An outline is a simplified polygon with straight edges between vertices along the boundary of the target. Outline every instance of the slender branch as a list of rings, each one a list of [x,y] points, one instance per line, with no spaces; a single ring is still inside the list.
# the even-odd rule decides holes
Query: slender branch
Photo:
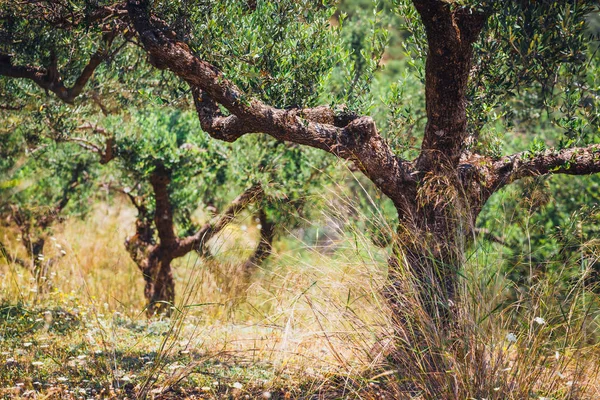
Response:
[[[170,200],[170,195],[168,190],[168,186],[171,181],[170,172],[162,165],[158,165],[151,174],[150,182],[154,192],[156,207],[154,219],[160,242],[160,246],[169,249],[175,249],[178,245],[178,240],[175,231],[173,213],[173,207]]]
[[[24,11],[29,18],[41,20],[55,28],[68,30],[76,28],[83,23],[88,26],[94,24],[105,24],[114,18],[123,17],[127,15],[123,2],[116,2],[111,5],[98,6],[97,3],[92,10],[91,7],[85,7],[83,12],[77,12],[66,2],[61,3],[55,0],[26,0],[28,1],[16,2],[21,6],[25,6]],[[92,6],[92,2],[86,4]]]
[[[66,138],[65,141],[72,141],[89,150],[97,153],[100,157],[100,164],[106,164],[115,158],[117,150],[114,136],[104,128],[97,125],[93,125],[90,123],[84,123],[76,129],[83,130],[90,130],[103,136],[106,138],[104,147],[104,151],[98,146],[82,138]]]
[[[95,70],[107,56],[103,50],[99,50],[91,56],[90,60],[71,88],[67,88],[64,84],[62,78],[58,75],[55,67],[46,68],[30,66],[17,66],[12,64],[12,56],[8,54],[0,54],[0,74],[8,77],[30,79],[43,89],[50,91],[56,94],[59,99],[69,104],[73,104],[74,100],[81,92]]]
[[[213,221],[206,224],[193,235],[187,237],[179,241],[179,246],[174,257],[180,257],[194,250],[204,253],[204,247],[209,240],[225,228],[235,217],[238,214],[252,203],[258,201],[264,194],[263,188],[259,185],[255,185],[247,189],[234,200],[230,204],[226,210],[222,213]]]
[[[574,147],[556,151],[554,150],[547,150],[543,154],[533,155],[529,152],[523,152],[504,157],[491,163],[489,167],[483,167],[490,176],[489,182],[487,186],[489,190],[493,192],[519,179],[536,176],[552,174],[586,175],[600,172],[600,145],[595,144],[585,147]]]
[[[12,59],[14,55],[6,53],[0,53],[0,75],[15,78],[29,79],[45,90],[55,93],[59,99],[69,104],[73,104],[74,100],[79,96],[99,65],[104,61],[112,57],[124,47],[133,34],[130,32],[125,32],[125,41],[112,52],[109,50],[119,32],[125,30],[121,20],[118,25],[112,30],[105,32],[102,37],[103,42],[98,50],[91,56],[89,61],[71,87],[66,87],[58,69],[57,59],[55,53],[51,51],[51,59],[50,64],[47,68],[25,65],[13,65]],[[94,20],[103,19],[113,15],[118,16],[123,16],[124,10],[118,10],[114,8],[107,7],[102,10],[98,10],[96,14],[89,17]]]

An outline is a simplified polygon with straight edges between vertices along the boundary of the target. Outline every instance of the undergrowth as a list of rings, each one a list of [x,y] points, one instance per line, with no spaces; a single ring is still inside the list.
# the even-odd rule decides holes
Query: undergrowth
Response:
[[[237,269],[257,237],[257,227],[250,216],[242,215],[211,245],[217,259],[203,263],[198,257],[188,257],[174,266],[178,302],[170,319],[145,319],[142,293],[143,279],[121,245],[134,221],[133,211],[123,205],[100,205],[86,221],[68,221],[53,235],[54,251],[66,253],[53,268],[47,290],[39,291],[28,272],[2,260],[0,291],[0,392],[4,398],[174,398],[289,398],[526,399],[600,399],[598,335],[598,296],[591,290],[586,271],[566,289],[559,276],[539,276],[525,290],[508,279],[498,267],[503,261],[501,248],[478,239],[460,279],[460,294],[452,310],[454,323],[441,332],[427,316],[413,290],[395,293],[404,310],[392,320],[386,301],[379,294],[386,283],[388,249],[377,247],[363,224],[366,219],[391,232],[382,215],[363,215],[357,218],[348,199],[334,196],[333,202],[314,226],[292,231],[277,243],[275,255],[247,282],[239,281]],[[11,251],[18,252],[18,238],[7,230],[1,234],[15,244]],[[408,275],[405,284],[415,286]]]

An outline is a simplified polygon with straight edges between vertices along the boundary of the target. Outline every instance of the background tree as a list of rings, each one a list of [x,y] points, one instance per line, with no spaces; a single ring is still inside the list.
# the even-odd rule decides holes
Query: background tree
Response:
[[[43,291],[51,287],[49,271],[57,259],[46,254],[46,245],[55,225],[68,216],[83,216],[92,204],[84,200],[89,194],[94,173],[90,156],[85,152],[77,151],[76,146],[61,147],[41,136],[32,133],[21,125],[22,120],[18,120],[18,127],[3,135],[3,145],[0,151],[2,160],[0,164],[3,180],[0,190],[0,213],[5,222],[16,227],[19,233],[19,240],[28,258],[19,257],[4,240],[0,238],[0,249],[7,260],[18,264],[31,272],[35,279],[38,291]]]
[[[117,166],[112,180],[117,182],[116,189],[126,194],[137,210],[135,234],[128,238],[125,245],[131,257],[143,274],[146,283],[144,293],[148,302],[147,311],[148,315],[165,312],[169,313],[175,299],[175,287],[171,265],[172,261],[195,251],[202,255],[207,254],[207,243],[233,220],[238,213],[263,196],[264,192],[260,185],[254,185],[244,191],[214,220],[198,227],[190,217],[201,203],[202,198],[211,197],[211,193],[223,191],[223,183],[230,183],[227,189],[231,190],[232,182],[219,181],[219,177],[225,174],[224,149],[216,143],[207,142],[206,137],[198,135],[199,129],[189,129],[198,123],[187,113],[168,113],[163,109],[155,109],[153,113],[132,113],[127,124],[123,124],[120,116],[105,120],[107,129],[91,125],[85,126],[93,131],[118,129],[119,133],[114,135],[111,150]]]

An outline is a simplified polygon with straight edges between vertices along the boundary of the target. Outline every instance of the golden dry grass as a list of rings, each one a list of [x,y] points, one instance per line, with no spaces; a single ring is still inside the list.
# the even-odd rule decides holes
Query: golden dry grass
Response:
[[[85,220],[72,219],[56,227],[46,257],[57,256],[62,249],[66,254],[53,269],[52,292],[38,294],[31,276],[17,266],[0,261],[0,315],[2,326],[0,345],[0,385],[4,398],[253,398],[366,398],[589,399],[600,398],[597,340],[598,300],[576,285],[569,297],[559,301],[551,282],[542,281],[508,303],[510,284],[491,267],[500,261],[495,251],[481,248],[465,272],[462,300],[457,306],[459,319],[452,333],[436,332],[424,316],[410,315],[405,325],[392,330],[386,305],[378,294],[385,282],[387,251],[374,247],[365,233],[350,229],[337,240],[335,252],[320,252],[300,239],[296,230],[277,243],[275,255],[247,282],[239,281],[239,265],[255,244],[257,232],[251,217],[243,215],[212,244],[216,259],[205,263],[194,255],[178,260],[174,265],[178,303],[172,320],[145,320],[142,277],[124,249],[123,241],[132,231],[135,214],[131,208],[118,201],[111,205],[100,203]],[[396,351],[404,361],[387,363],[392,333],[404,332]],[[448,370],[432,375],[425,366],[432,356],[423,352],[425,344]],[[0,232],[0,236],[18,252],[18,239],[10,229]],[[407,303],[415,301],[409,296],[398,294]],[[324,220],[337,211],[325,210]],[[406,309],[418,311],[417,303]]]

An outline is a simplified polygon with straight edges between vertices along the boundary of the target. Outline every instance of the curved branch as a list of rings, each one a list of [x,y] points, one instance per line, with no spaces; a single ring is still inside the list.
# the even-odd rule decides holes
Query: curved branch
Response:
[[[206,224],[193,235],[180,240],[178,248],[173,257],[181,257],[193,250],[197,250],[203,255],[205,250],[204,248],[207,242],[226,227],[235,217],[238,214],[252,203],[257,201],[265,194],[261,185],[254,185],[245,191],[234,200],[230,204],[226,210],[214,221]]]
[[[110,134],[106,129],[97,125],[93,125],[89,123],[84,123],[76,129],[81,130],[91,130],[95,133],[102,135],[106,138],[105,142],[104,151],[98,146],[84,139],[76,138],[68,138],[65,140],[76,142],[82,147],[97,153],[100,157],[100,164],[106,164],[115,158],[117,150],[114,135]]]
[[[551,174],[586,175],[600,172],[600,145],[596,144],[585,147],[577,147],[569,148],[557,151],[553,150],[548,150],[542,154],[537,155],[533,155],[529,152],[523,152],[503,157],[498,160],[493,162],[489,168],[491,178],[487,186],[493,192],[519,179],[536,176]]]
[[[59,99],[68,104],[73,104],[74,100],[79,96],[99,65],[119,52],[133,35],[131,32],[126,32],[124,25],[120,24],[112,30],[103,33],[102,38],[103,42],[98,50],[92,54],[89,61],[71,87],[66,87],[62,78],[58,70],[57,60],[55,55],[52,51],[50,65],[44,69],[44,67],[13,65],[12,61],[13,55],[5,53],[0,53],[0,75],[14,78],[29,79],[45,90],[55,93]],[[114,8],[106,7],[97,11],[97,13],[90,16],[95,21],[105,19],[111,16],[123,16],[124,10],[118,10],[116,6]],[[113,51],[109,50],[120,31],[125,31],[125,41]]]
[[[107,53],[102,50],[98,50],[91,56],[90,60],[83,70],[81,74],[76,80],[72,87],[67,88],[59,74],[57,73],[56,66],[52,65],[48,68],[29,66],[20,66],[12,64],[12,56],[8,54],[0,54],[0,74],[9,77],[30,79],[43,89],[55,93],[59,99],[69,104],[73,104],[74,100],[80,94],[97,67],[106,59]]]
[[[152,64],[159,69],[168,69],[188,83],[192,88],[197,111],[203,128],[212,136],[220,140],[233,141],[248,133],[265,133],[277,139],[318,148],[355,163],[384,193],[393,199],[401,196],[402,184],[413,181],[411,174],[412,167],[410,163],[395,156],[385,140],[378,133],[373,120],[369,117],[357,118],[335,112],[325,107],[304,110],[298,109],[283,110],[272,107],[246,95],[223,75],[216,67],[196,57],[185,43],[176,40],[176,35],[165,23],[150,15],[148,0],[129,0],[127,7],[129,14]],[[221,114],[217,104],[226,108],[231,115],[225,117]]]

